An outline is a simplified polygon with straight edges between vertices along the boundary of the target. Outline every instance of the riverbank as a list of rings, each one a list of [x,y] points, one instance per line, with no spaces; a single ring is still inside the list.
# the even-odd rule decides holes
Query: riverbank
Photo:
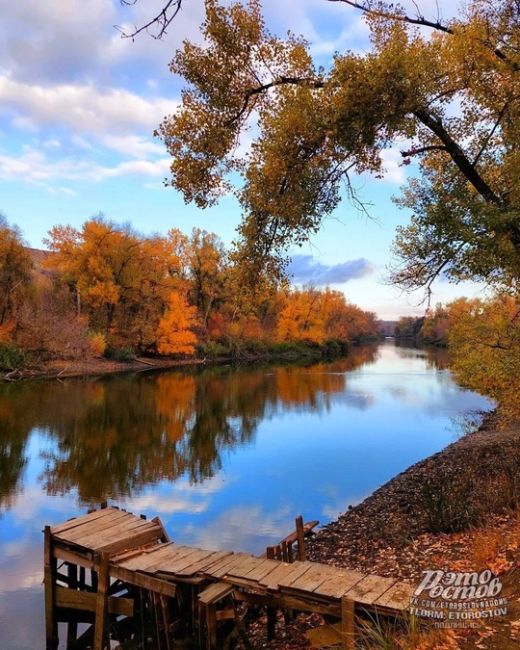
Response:
[[[487,415],[480,429],[467,434],[440,452],[412,466],[388,482],[363,501],[321,528],[308,544],[308,559],[344,568],[405,580],[416,586],[425,570],[463,571],[471,572],[489,569],[499,576],[504,586],[502,592],[509,600],[508,615],[492,625],[485,625],[473,630],[449,630],[417,642],[404,639],[399,643],[364,645],[371,650],[386,648],[437,650],[446,649],[512,650],[520,646],[520,422],[505,429],[498,427],[495,414]],[[286,629],[281,622],[279,630],[285,637],[265,646],[259,638],[257,646],[292,650],[309,645],[305,635],[306,630],[320,622],[301,615]],[[254,628],[260,638],[263,634],[261,625]]]
[[[62,360],[51,360],[34,364],[24,367],[0,371],[0,380],[11,381],[36,378],[46,379],[86,376],[97,376],[127,372],[170,369],[179,367],[234,363],[251,363],[258,362],[333,359],[348,355],[355,344],[350,346],[345,342],[340,343],[334,341],[332,345],[329,341],[322,345],[314,345],[299,343],[278,344],[271,346],[256,345],[233,351],[223,349],[206,356],[203,349],[201,356],[184,359],[169,357],[144,357],[140,356],[124,361],[102,357],[86,359]]]

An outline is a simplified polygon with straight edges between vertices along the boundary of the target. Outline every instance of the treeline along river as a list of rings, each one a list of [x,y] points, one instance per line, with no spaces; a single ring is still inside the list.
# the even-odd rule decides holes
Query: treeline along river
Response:
[[[295,514],[326,523],[416,461],[438,451],[459,436],[467,416],[492,407],[489,401],[456,385],[449,374],[445,351],[427,351],[387,344],[355,348],[347,358],[323,363],[234,367],[220,366],[157,372],[133,373],[96,378],[38,381],[0,384],[0,648],[6,650],[43,647],[42,526],[64,520],[106,499],[135,512],[160,516],[174,541],[210,548],[228,548],[258,553],[292,529]]]

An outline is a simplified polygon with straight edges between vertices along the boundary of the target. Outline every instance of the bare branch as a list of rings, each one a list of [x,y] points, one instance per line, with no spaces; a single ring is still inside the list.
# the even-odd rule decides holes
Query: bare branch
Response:
[[[443,145],[427,145],[429,146],[415,147],[408,150],[404,150],[400,151],[401,156],[405,158],[436,150],[443,151],[447,152],[447,148]]]
[[[158,40],[164,36],[169,26],[178,14],[182,7],[182,0],[166,0],[162,10],[156,16],[140,27],[135,27],[134,31],[130,32],[126,32],[123,28],[117,25],[114,26],[121,34],[123,38],[130,38],[134,40],[136,36],[143,32],[148,30],[151,26],[155,26],[159,29],[156,34],[149,34],[154,38]],[[130,6],[135,5],[138,0],[119,0],[122,5]]]
[[[275,87],[285,85],[308,85],[314,88],[323,88],[325,84],[322,80],[314,78],[302,77],[288,77],[282,76],[268,83],[258,86],[247,91],[244,95],[244,101],[241,108],[231,119],[226,122],[225,126],[231,126],[244,115],[248,108],[251,99]]]
[[[500,123],[505,114],[510,103],[509,99],[504,105],[499,114],[496,120],[494,125],[485,139],[480,150],[474,160],[472,164],[475,166],[484,152]]]
[[[359,2],[352,0],[327,0],[330,2],[341,2],[360,10],[365,13],[376,16],[416,25],[429,27],[443,32],[452,34],[454,30],[438,21],[431,21],[426,19],[419,11],[416,17],[409,16],[398,11],[392,11],[389,7],[388,12],[380,8],[382,5],[374,3],[373,0],[366,0]]]

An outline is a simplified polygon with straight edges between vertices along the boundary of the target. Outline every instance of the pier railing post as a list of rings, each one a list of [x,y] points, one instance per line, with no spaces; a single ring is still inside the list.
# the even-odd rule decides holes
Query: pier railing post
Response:
[[[298,560],[305,561],[306,557],[305,544],[305,536],[303,518],[300,514],[300,516],[296,517],[295,522],[296,533],[298,545]]]
[[[54,650],[58,646],[57,625],[55,607],[55,591],[56,569],[56,560],[53,556],[51,531],[50,526],[45,526],[44,531],[44,579],[45,601],[46,646],[47,650]]]

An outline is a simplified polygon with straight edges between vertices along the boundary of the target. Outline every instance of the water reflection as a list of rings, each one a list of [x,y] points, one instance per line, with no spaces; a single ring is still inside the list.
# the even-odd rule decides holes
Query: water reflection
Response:
[[[207,368],[201,371],[130,374],[99,380],[69,380],[62,383],[48,381],[2,386],[0,392],[0,508],[10,507],[12,494],[20,490],[28,437],[33,430],[43,431],[53,443],[40,453],[45,465],[39,481],[49,495],[62,495],[75,488],[82,503],[98,502],[110,497],[116,499],[135,494],[143,485],[152,485],[164,480],[173,481],[184,475],[196,483],[212,477],[222,466],[221,453],[252,441],[259,422],[281,411],[318,412],[330,410],[332,397],[345,392],[347,372],[375,360],[376,347],[358,348],[347,358],[330,363],[233,369],[226,367]],[[358,408],[363,408],[366,397],[360,396]],[[350,396],[349,403],[356,405],[356,396]]]
[[[0,649],[27,650],[43,646],[43,609],[41,553],[43,526],[64,520],[84,510],[85,505],[110,498],[129,510],[160,516],[175,542],[213,548],[230,548],[260,553],[292,529],[295,514],[325,522],[359,501],[403,469],[454,441],[453,420],[468,412],[489,407],[489,402],[474,393],[460,389],[451,379],[443,353],[384,344],[378,348],[356,348],[348,358],[326,363],[207,368],[155,373],[141,373],[95,379],[32,382],[0,385]],[[24,611],[23,624],[16,623]]]

